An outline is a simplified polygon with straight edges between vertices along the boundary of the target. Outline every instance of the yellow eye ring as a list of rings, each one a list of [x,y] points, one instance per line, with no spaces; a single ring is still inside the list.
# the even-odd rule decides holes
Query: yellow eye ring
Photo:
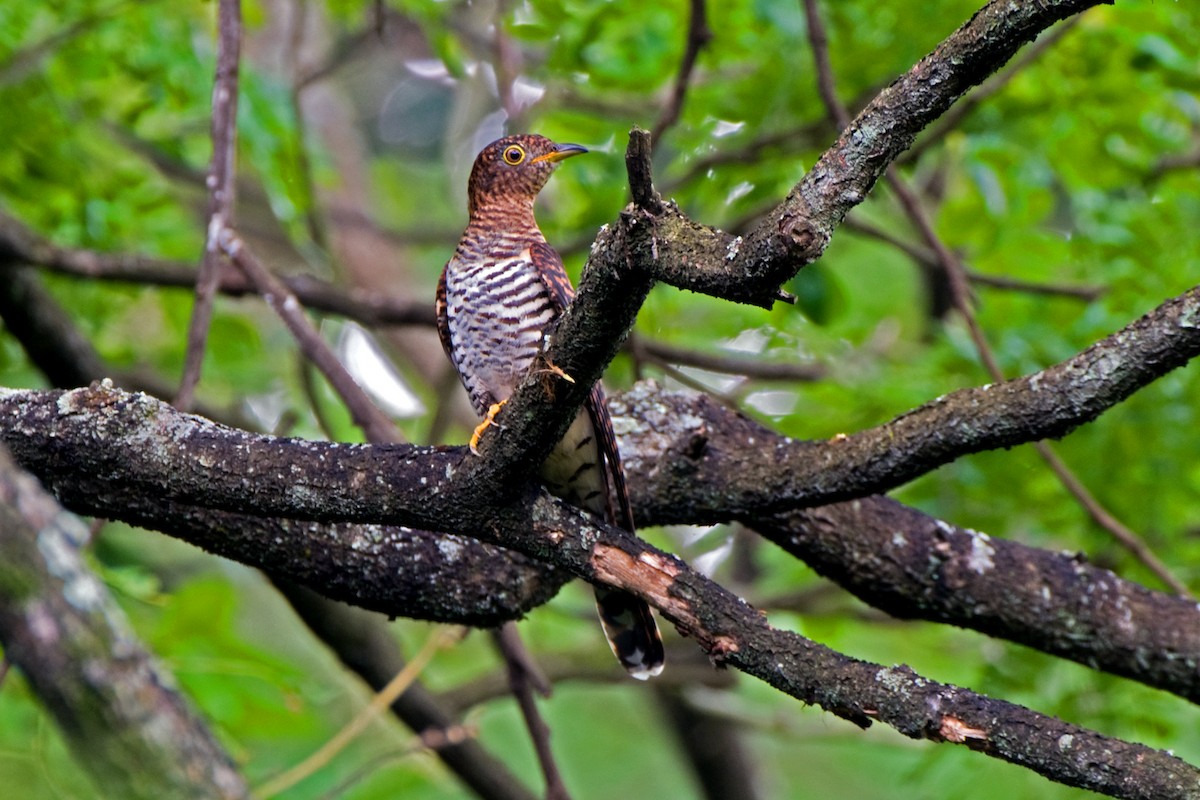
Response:
[[[520,145],[510,145],[502,152],[502,157],[507,164],[512,165],[520,164],[525,158],[526,154],[525,150]]]

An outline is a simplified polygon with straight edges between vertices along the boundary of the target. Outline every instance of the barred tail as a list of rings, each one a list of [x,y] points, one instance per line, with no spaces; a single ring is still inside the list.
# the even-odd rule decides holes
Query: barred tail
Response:
[[[608,642],[615,656],[634,679],[644,680],[662,673],[665,658],[662,640],[650,607],[641,599],[622,591],[599,587],[595,587],[595,593],[598,615]]]

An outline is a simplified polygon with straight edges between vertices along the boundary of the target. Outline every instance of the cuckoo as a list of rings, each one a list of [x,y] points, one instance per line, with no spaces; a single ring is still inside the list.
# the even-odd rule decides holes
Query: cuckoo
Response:
[[[495,141],[479,152],[468,182],[469,222],[454,253],[442,272],[437,291],[437,321],[440,338],[477,411],[484,419],[471,438],[471,448],[534,363],[546,329],[568,305],[574,292],[559,255],[546,241],[534,218],[534,200],[562,159],[588,152],[577,144],[557,144],[539,135],[515,135]],[[597,383],[566,434],[541,467],[540,479],[552,493],[631,532],[635,529],[613,429],[602,388]],[[622,591],[596,586],[597,612],[614,655],[632,676],[643,680],[659,673],[663,664],[663,647],[651,610],[644,601]]]

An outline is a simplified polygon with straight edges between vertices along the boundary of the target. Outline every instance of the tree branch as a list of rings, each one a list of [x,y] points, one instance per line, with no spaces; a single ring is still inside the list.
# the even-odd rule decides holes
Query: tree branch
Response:
[[[605,526],[541,492],[525,492],[504,508],[441,510],[444,525],[460,525],[483,516],[478,535],[553,564],[580,577],[633,592],[652,603],[685,634],[695,639],[715,660],[733,665],[794,697],[866,726],[872,720],[884,721],[907,736],[962,744],[1030,768],[1059,782],[1129,798],[1200,797],[1200,773],[1166,753],[1112,739],[1005,702],[925,679],[902,667],[889,668],[850,659],[796,635],[770,627],[756,610],[674,557],[654,549],[627,532]],[[378,515],[381,519],[406,513],[391,498],[373,502],[370,484],[390,482],[388,471],[364,472],[354,454],[398,448],[339,447],[350,459],[342,460],[329,446],[224,433],[212,426],[201,433],[202,422],[165,406],[153,413],[151,401],[101,389],[93,392],[15,392],[2,398],[6,406],[16,397],[49,399],[53,413],[87,429],[82,442],[75,441],[73,457],[80,462],[88,451],[117,451],[133,463],[147,459],[163,470],[172,450],[190,443],[202,452],[199,464],[160,475],[157,495],[169,494],[176,484],[192,483],[191,493],[215,503],[222,498],[208,490],[234,479],[235,490],[224,495],[225,504],[251,503],[263,514],[285,505],[303,514],[322,508],[349,516]],[[113,463],[89,463],[81,475],[64,475],[68,455],[63,438],[54,435],[37,470],[54,461],[55,487],[68,502],[125,520],[158,499],[138,483],[136,466],[124,475]],[[115,442],[103,416],[116,411],[143,433],[137,447]],[[152,440],[148,412],[178,435],[170,448]],[[216,440],[222,437],[239,441],[233,454],[240,467],[220,457]],[[318,473],[305,470],[319,464],[333,496],[317,503]],[[445,451],[424,451],[422,465],[445,468]],[[436,503],[439,488],[450,481],[427,480],[423,500]],[[32,431],[61,427],[44,418]],[[288,456],[276,467],[268,449]],[[22,461],[36,454],[22,447]],[[1111,766],[1104,771],[1091,768],[1097,762]],[[251,475],[264,478],[250,486]],[[3,417],[12,424],[11,408]]]
[[[877,496],[753,521],[755,530],[871,605],[897,617],[945,622],[1037,648],[1044,652],[1145,683],[1200,704],[1200,614],[1194,601],[1150,590],[1087,563],[1081,556],[1039,549],[953,526],[884,497]]]
[[[198,273],[195,267],[186,263],[128,253],[108,253],[85,249],[60,247],[35,234],[11,216],[0,211],[0,269],[4,270],[23,265],[36,266],[56,273],[100,280],[163,287],[195,288]],[[433,305],[425,300],[415,302],[359,289],[342,289],[308,274],[279,276],[283,284],[306,308],[347,317],[366,325],[415,325],[432,327],[434,323]],[[256,289],[242,273],[232,270],[220,270],[217,290],[228,296],[237,297],[256,293]]]
[[[395,524],[430,530],[488,530],[504,476],[487,476],[499,459],[468,456],[465,448],[348,445],[232,435],[200,418],[179,414],[154,399],[101,387],[63,393],[10,391],[0,397],[1,435],[21,461],[84,487],[95,485],[97,475],[119,470],[127,481],[122,493],[135,492],[134,505],[169,501],[249,514]],[[647,487],[655,501],[640,511],[658,522],[701,523],[748,517],[858,497],[893,487],[963,455],[1064,435],[1200,353],[1200,286],[1173,299],[1069,360],[1017,380],[954,392],[905,414],[882,426],[824,442],[778,440],[767,450],[738,448],[720,455],[705,431],[698,431],[685,462],[654,472]],[[510,417],[500,414],[509,428],[502,437],[485,436],[483,444],[545,438],[536,421]],[[651,403],[632,415],[643,427],[661,424],[662,412]],[[338,492],[323,484],[331,468],[344,478]],[[689,488],[697,481],[722,488],[698,495]],[[87,448],[95,439],[124,447]],[[507,496],[521,492],[524,484],[511,484]],[[472,482],[481,473],[495,482]]]
[[[651,142],[656,148],[666,131],[677,122],[681,114],[693,71],[700,52],[712,40],[713,34],[707,23],[706,0],[690,0],[689,21],[684,52],[670,98],[652,129]]]
[[[0,638],[6,657],[18,666],[56,721],[75,757],[108,796],[154,800],[250,797],[247,788],[228,755],[129,629],[123,614],[78,552],[88,536],[86,527],[62,508],[0,448],[0,550],[5,555],[0,569]]]
[[[234,207],[236,147],[236,120],[239,64],[242,30],[240,0],[218,0],[218,41],[217,62],[212,99],[212,117],[211,122],[213,153],[207,180],[209,192],[208,223],[204,256],[196,281],[195,302],[189,327],[183,374],[175,402],[182,410],[190,408],[200,375],[216,289],[221,268],[221,257],[218,236],[231,221]]]
[[[704,430],[696,431],[689,462],[655,471],[646,490],[654,502],[641,510],[660,523],[703,524],[818,505],[889,490],[964,455],[1059,437],[1092,420],[1143,387],[1200,354],[1200,286],[1167,302],[1068,360],[1021,378],[953,392],[901,415],[884,425],[825,441],[755,440],[751,449],[737,444],[732,451],[720,451]],[[668,421],[653,402],[635,405],[627,398],[627,414],[648,431]],[[698,480],[714,488],[701,497],[690,488]]]
[[[1098,4],[1102,0],[1067,0],[1017,4],[997,0],[987,5],[863,109],[783,201],[742,239],[692,222],[673,208],[656,222],[657,248],[634,253],[633,265],[665,283],[739,302],[770,308],[780,285],[824,252],[834,231],[849,210],[861,202],[889,164],[912,143],[917,134],[948,109],[966,91],[986,78],[1043,30],[1058,21]]]

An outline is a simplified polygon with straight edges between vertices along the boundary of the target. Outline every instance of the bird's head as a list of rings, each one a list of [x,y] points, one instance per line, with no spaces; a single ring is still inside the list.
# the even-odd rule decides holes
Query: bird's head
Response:
[[[573,144],[558,144],[543,136],[534,134],[520,134],[506,137],[493,142],[485,147],[476,158],[468,184],[469,212],[474,214],[476,210],[490,204],[518,201],[531,204],[559,163],[566,158],[587,152],[586,148]]]

